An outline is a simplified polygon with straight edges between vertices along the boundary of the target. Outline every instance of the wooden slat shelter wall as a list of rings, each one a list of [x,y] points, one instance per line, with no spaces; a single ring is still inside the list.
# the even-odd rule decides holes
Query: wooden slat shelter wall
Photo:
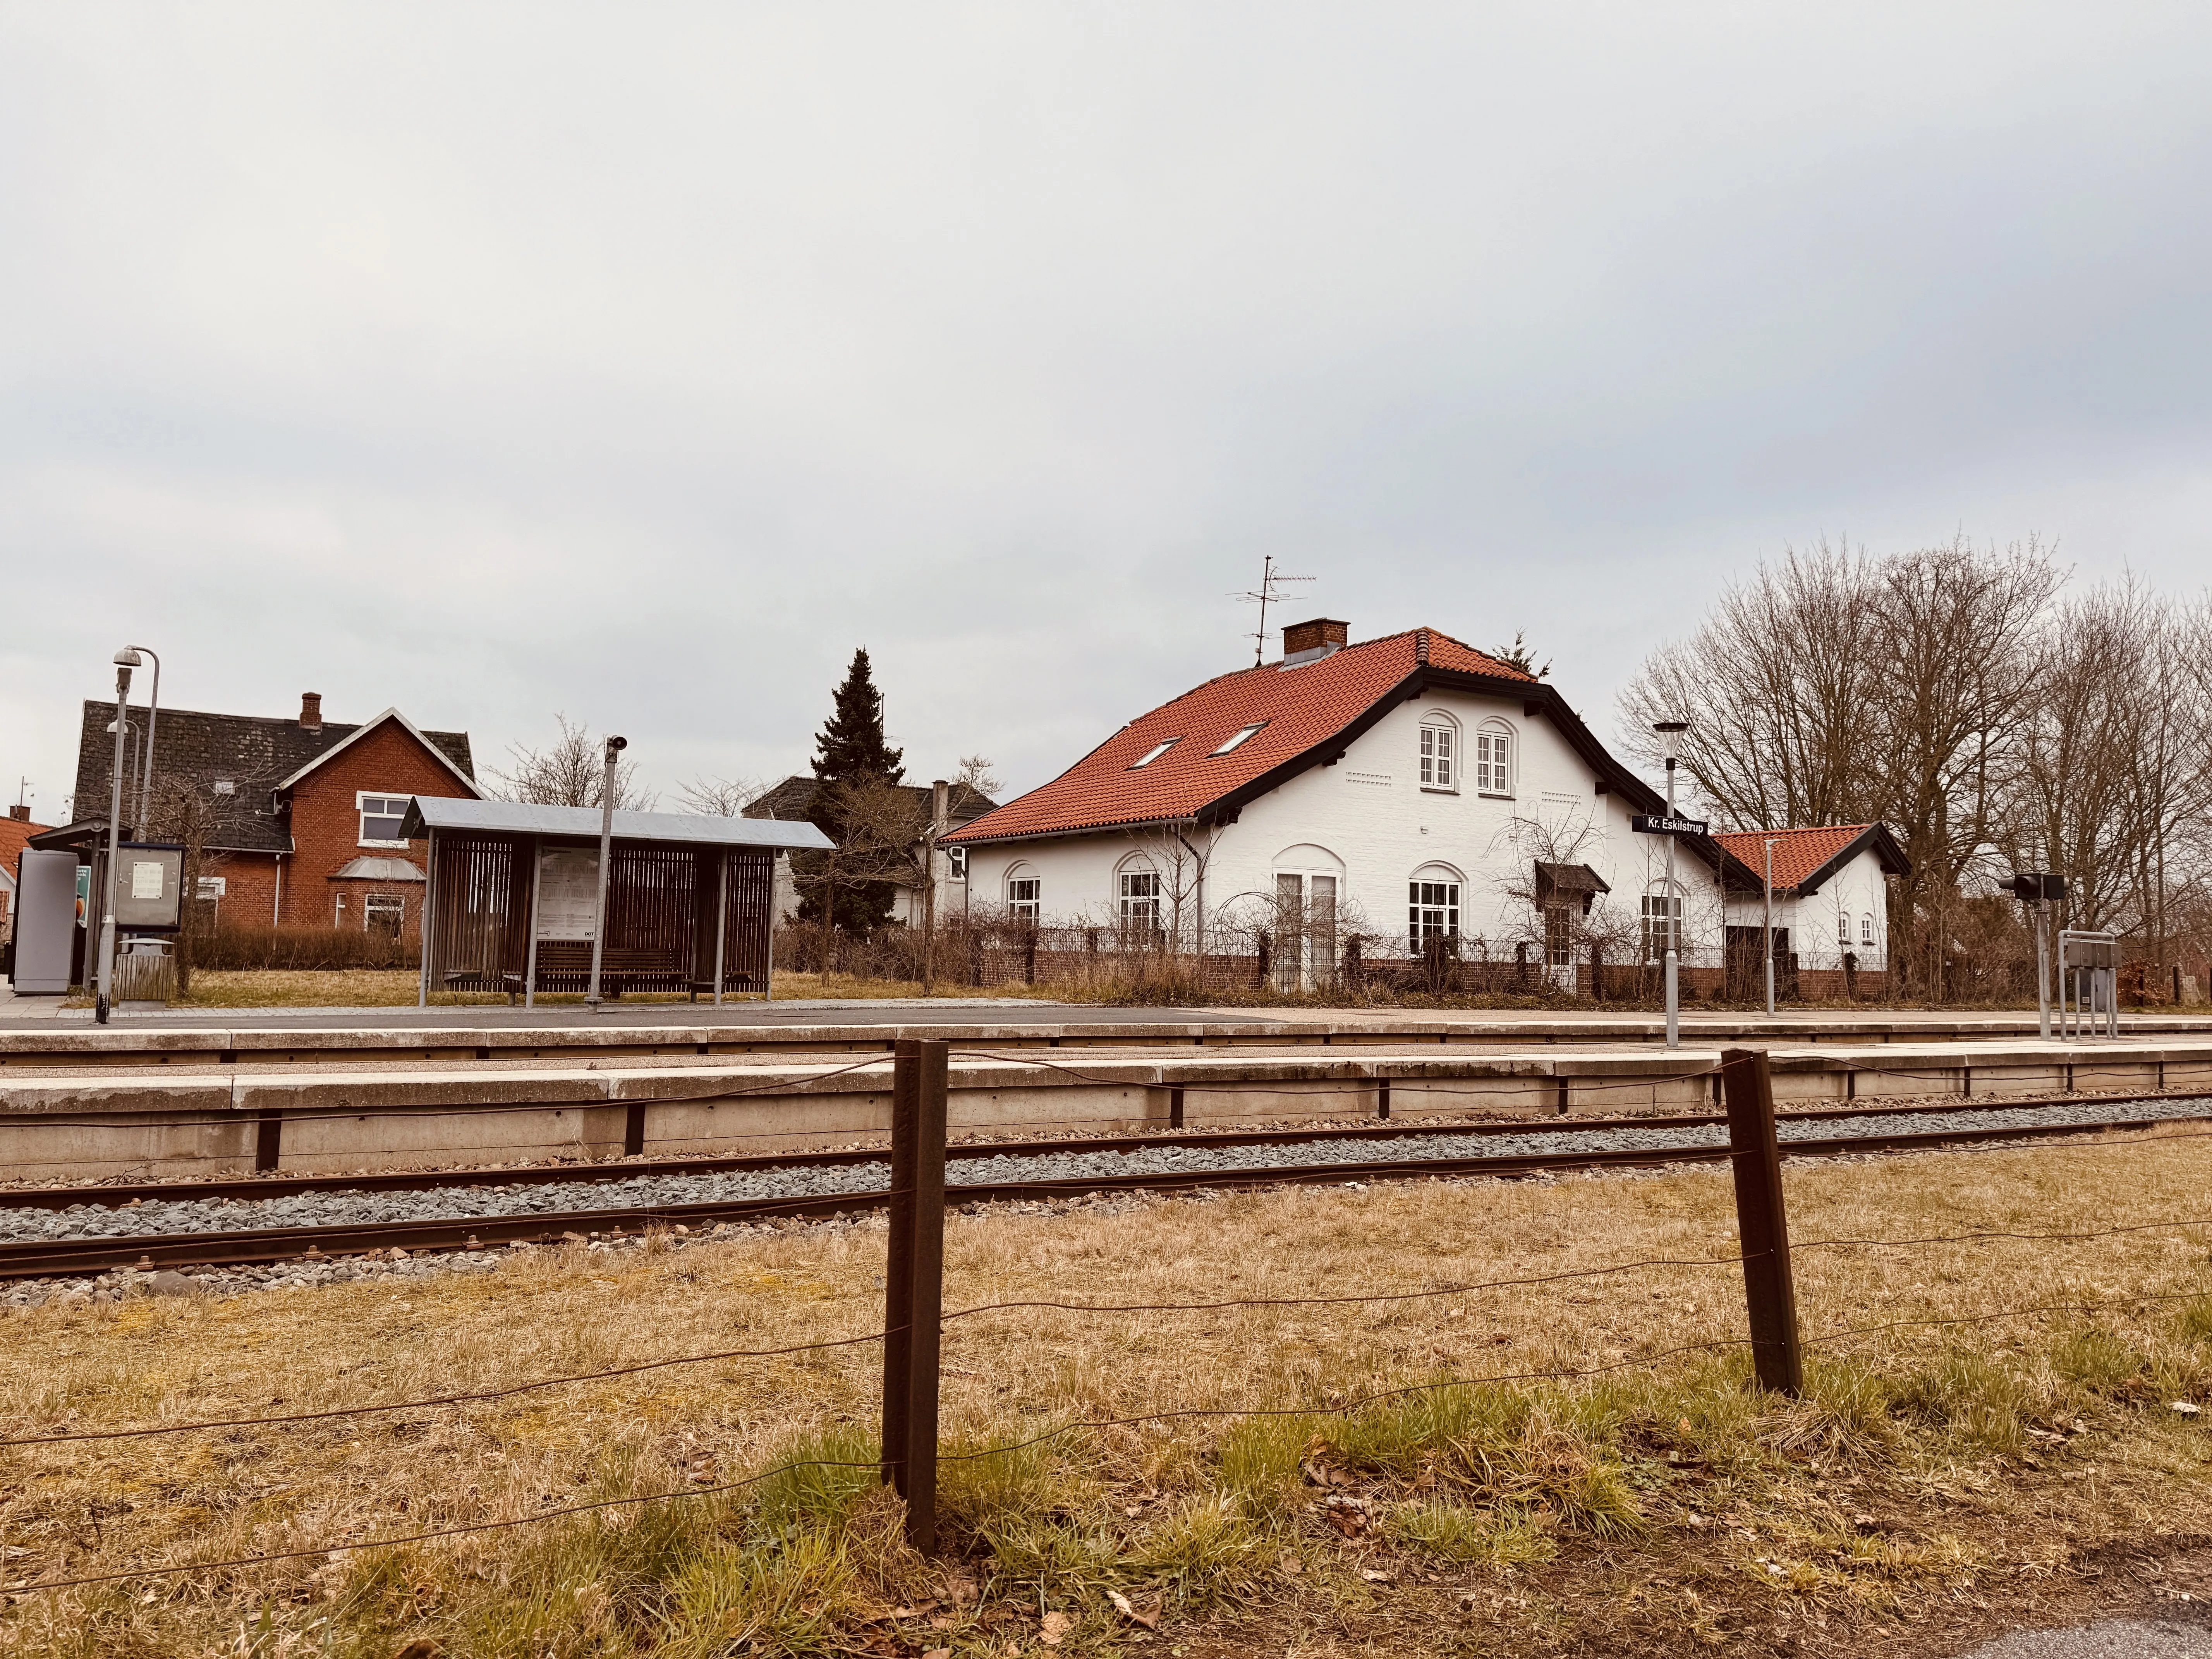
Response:
[[[774,857],[767,850],[735,848],[728,850],[727,887],[725,897],[724,955],[725,991],[766,991],[770,967],[769,943],[774,878]],[[709,931],[708,951],[711,962],[712,936]]]
[[[503,836],[441,836],[436,850],[429,982],[431,989],[505,990],[507,975],[520,973],[526,948],[531,876],[526,841]]]
[[[684,992],[711,988],[714,980],[717,895],[722,896],[724,989],[757,992],[767,989],[775,854],[767,849],[617,841],[610,860],[606,944],[610,990]],[[507,991],[520,986],[527,964],[532,890],[532,837],[440,832],[433,862],[429,989]],[[586,988],[589,971],[582,951],[541,940],[536,986],[539,991],[573,992]],[[543,838],[543,847],[591,847],[589,842]],[[727,889],[722,887],[721,860],[727,857]]]

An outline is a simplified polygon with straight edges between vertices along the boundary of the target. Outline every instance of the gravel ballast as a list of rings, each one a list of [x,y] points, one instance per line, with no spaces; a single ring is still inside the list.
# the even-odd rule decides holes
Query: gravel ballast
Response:
[[[509,1186],[489,1176],[482,1185],[388,1192],[325,1192],[255,1200],[211,1197],[113,1206],[79,1204],[64,1209],[0,1208],[0,1241],[25,1242],[480,1218],[774,1199],[830,1197],[882,1190],[890,1180],[887,1163],[874,1162],[823,1167],[798,1163],[772,1169],[690,1175],[645,1175]],[[1413,1132],[1387,1140],[1297,1142],[1212,1147],[1164,1144],[1129,1151],[957,1155],[948,1166],[948,1187],[1090,1179],[1110,1176],[1200,1175],[1303,1164],[1360,1164],[1385,1177],[1393,1164],[1474,1157],[1522,1158],[1572,1152],[1652,1152],[1725,1144],[1722,1127],[1659,1122],[1607,1129],[1539,1128],[1486,1136]],[[2212,1101],[2142,1099],[1972,1110],[1893,1110],[1780,1126],[1783,1142],[1914,1133],[1987,1133],[2019,1128],[2212,1116]]]

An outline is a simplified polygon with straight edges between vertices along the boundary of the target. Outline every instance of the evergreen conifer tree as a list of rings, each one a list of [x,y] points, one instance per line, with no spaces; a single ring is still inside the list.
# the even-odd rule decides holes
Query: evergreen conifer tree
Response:
[[[883,696],[873,682],[869,655],[864,647],[856,648],[845,678],[833,694],[833,714],[818,733],[812,768],[818,784],[808,817],[843,850],[852,848],[857,826],[848,821],[848,805],[870,786],[902,782],[902,750],[890,747],[884,730]],[[890,921],[897,889],[889,881],[857,879],[836,869],[835,854],[806,854],[796,872],[801,890],[801,919],[822,921],[826,895],[831,924],[842,932],[862,935]],[[814,878],[815,891],[807,894],[810,876]]]
[[[817,736],[817,755],[811,764],[815,775],[823,783],[849,783],[872,778],[894,783],[902,781],[902,750],[890,748],[884,728],[884,699],[873,683],[868,652],[857,647],[845,678],[834,693],[833,715]]]

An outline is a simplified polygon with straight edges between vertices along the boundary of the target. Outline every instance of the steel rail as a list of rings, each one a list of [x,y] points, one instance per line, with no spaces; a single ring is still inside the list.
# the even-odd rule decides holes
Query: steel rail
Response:
[[[118,1268],[264,1263],[389,1250],[453,1250],[518,1243],[541,1244],[728,1221],[830,1216],[883,1207],[890,1195],[881,1190],[803,1197],[600,1208],[548,1213],[0,1243],[0,1279],[79,1274]],[[960,1206],[1133,1192],[1168,1193],[1472,1175],[1503,1178],[1595,1169],[1651,1167],[1724,1161],[1731,1155],[1725,1144],[1654,1148],[1112,1175],[1058,1180],[951,1185],[947,1200]],[[1791,1140],[1783,1145],[1785,1158],[1815,1158],[1913,1151],[2148,1128],[2185,1119],[2127,1119]],[[1823,1113],[1803,1115],[1831,1118],[1863,1114]],[[1070,1150],[1062,1143],[1042,1143],[1049,1151]],[[1711,1120],[1672,1120],[1685,1125]]]
[[[799,1166],[828,1168],[881,1161],[889,1156],[888,1142],[883,1146],[752,1154],[313,1176],[210,1176],[197,1181],[0,1188],[0,1209],[64,1209],[82,1204],[117,1209],[138,1202],[252,1200],[342,1193],[491,1188],[586,1182],[599,1185],[641,1177],[734,1173]],[[1726,1125],[1721,1114],[1648,1114],[1632,1117],[1532,1116],[1477,1122],[1431,1122],[1418,1115],[1284,1130],[1194,1130],[1004,1141],[968,1139],[948,1145],[948,1159],[1122,1152],[1162,1147],[1212,1148],[1341,1141],[1389,1141],[1413,1135],[1486,1137],[1531,1133],[1598,1133],[1630,1129],[1704,1127]],[[2212,1099],[2212,1090],[2152,1097],[2008,1096],[1897,1107],[1872,1103],[1778,1113],[1778,1122],[1811,1122],[1934,1110],[1958,1114],[2156,1099],[2160,1103]]]

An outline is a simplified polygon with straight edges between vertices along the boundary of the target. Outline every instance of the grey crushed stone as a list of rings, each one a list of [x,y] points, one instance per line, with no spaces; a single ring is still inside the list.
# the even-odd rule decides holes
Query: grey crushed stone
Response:
[[[2199,1619],[2160,1618],[2156,1620],[2111,1620],[2064,1630],[2016,1632],[1973,1649],[1960,1659],[2212,1659],[2212,1628]]]
[[[390,1192],[326,1192],[258,1200],[214,1197],[116,1207],[82,1204],[58,1211],[0,1207],[0,1241],[33,1241],[484,1218],[797,1197],[824,1197],[882,1190],[890,1180],[887,1163],[817,1167],[799,1163],[771,1169],[683,1176],[637,1176],[507,1187],[492,1178],[477,1186]],[[1724,1128],[1658,1122],[1601,1131],[1540,1128],[1480,1138],[1413,1131],[1386,1141],[1297,1143],[1219,1147],[1159,1145],[1128,1151],[957,1156],[948,1167],[949,1187],[1092,1178],[1103,1176],[1200,1174],[1294,1164],[1362,1164],[1385,1177],[1393,1164],[1483,1155],[1519,1158],[1571,1150],[1650,1151],[1724,1144]],[[1784,1141],[1913,1133],[1972,1132],[2058,1124],[2212,1115],[2212,1101],[2142,1100],[2073,1103],[1986,1111],[1887,1111],[1781,1127]]]

